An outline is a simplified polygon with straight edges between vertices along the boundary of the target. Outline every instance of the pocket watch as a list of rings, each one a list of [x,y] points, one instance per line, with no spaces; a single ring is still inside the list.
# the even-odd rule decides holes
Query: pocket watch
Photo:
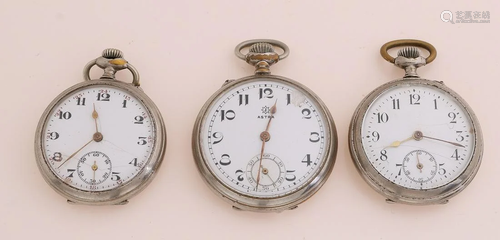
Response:
[[[122,57],[122,52],[116,49],[105,49],[101,56],[90,62],[84,68],[84,81],[65,90],[51,102],[42,115],[36,131],[35,150],[38,167],[46,182],[57,192],[73,203],[94,205],[115,204],[125,204],[129,198],[143,190],[152,180],[162,161],[166,145],[166,133],[161,114],[153,102],[139,87],[139,75],[136,69]],[[127,69],[133,74],[133,83],[127,83],[115,80],[115,72]],[[89,72],[94,65],[103,69],[104,73],[100,79],[90,80]]]
[[[417,68],[432,62],[436,56],[436,49],[430,44],[424,41],[407,39],[391,41],[382,46],[380,52],[384,59],[405,70],[405,77],[387,83],[375,89],[364,98],[357,108],[352,119],[349,132],[349,145],[352,158],[360,174],[369,185],[387,198],[387,202],[420,205],[447,203],[449,199],[459,193],[471,182],[478,170],[483,152],[483,139],[478,120],[469,105],[460,96],[441,81],[434,81],[420,78],[417,73]],[[387,50],[396,47],[403,47],[394,59],[388,54]],[[418,47],[425,49],[431,54],[426,58],[422,57]]]
[[[258,39],[241,42],[235,49],[236,56],[256,67],[255,75],[233,80],[226,81],[222,88],[215,92],[202,108],[196,120],[193,132],[192,145],[194,158],[198,169],[206,183],[219,195],[232,204],[234,209],[262,212],[278,212],[289,209],[293,209],[317,192],[327,179],[331,172],[335,161],[337,145],[337,137],[334,122],[326,106],[313,92],[303,85],[293,80],[270,74],[270,66],[287,57],[289,53],[288,45],[275,40]],[[283,49],[282,55],[275,52],[274,47]],[[249,46],[248,54],[244,55],[241,51]]]

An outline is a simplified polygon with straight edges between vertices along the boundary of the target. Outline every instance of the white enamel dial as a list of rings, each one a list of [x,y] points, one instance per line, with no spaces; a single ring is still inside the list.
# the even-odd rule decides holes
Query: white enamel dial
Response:
[[[469,164],[473,156],[474,142],[475,137],[471,118],[460,103],[448,93],[433,86],[402,84],[386,91],[376,98],[369,107],[363,119],[361,131],[362,145],[365,153],[370,163],[381,176],[396,184],[409,189],[431,189],[443,186],[451,182],[462,174]]]
[[[325,116],[317,102],[302,90],[286,82],[259,79],[234,86],[218,97],[208,109],[206,116],[201,126],[199,141],[204,158],[208,167],[218,180],[233,191],[252,197],[269,198],[281,196],[292,193],[304,187],[316,176],[326,159],[325,147],[331,143]],[[266,129],[268,125],[269,140],[263,145],[261,135]]]
[[[155,127],[149,112],[142,102],[128,92],[116,87],[104,85],[92,85],[77,90],[59,101],[52,110],[43,129],[42,151],[45,156],[46,162],[53,174],[70,186],[74,188],[86,191],[104,191],[113,189],[126,183],[135,177],[149,160],[155,143]]]

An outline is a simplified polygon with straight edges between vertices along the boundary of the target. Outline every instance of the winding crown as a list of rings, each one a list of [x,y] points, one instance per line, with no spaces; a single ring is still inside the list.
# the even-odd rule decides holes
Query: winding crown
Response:
[[[398,51],[397,55],[400,56],[407,58],[416,58],[420,57],[420,51],[415,47],[406,47]]]
[[[250,53],[272,53],[274,52],[274,48],[272,44],[262,42],[260,43],[256,43],[251,46],[249,50]]]
[[[102,55],[102,57],[109,59],[122,58],[123,56],[123,52],[117,49],[112,48],[108,48],[108,49],[103,50]]]

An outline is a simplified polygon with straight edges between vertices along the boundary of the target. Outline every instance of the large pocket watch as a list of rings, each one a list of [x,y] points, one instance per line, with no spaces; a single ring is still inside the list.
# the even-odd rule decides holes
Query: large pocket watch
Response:
[[[237,57],[256,67],[255,75],[235,80],[228,80],[203,106],[195,122],[192,141],[193,154],[197,167],[203,178],[215,193],[231,203],[235,209],[264,212],[281,211],[294,208],[317,192],[327,179],[334,165],[337,146],[337,137],[334,122],[327,108],[313,92],[301,84],[288,78],[270,74],[270,66],[288,56],[290,50],[284,43],[274,40],[259,39],[242,42],[234,49]],[[283,49],[282,55],[275,52],[274,47]],[[248,54],[244,55],[241,51],[249,46]]]
[[[443,82],[423,79],[417,75],[417,68],[432,62],[436,56],[436,49],[429,43],[417,40],[394,40],[383,45],[380,51],[384,59],[405,70],[405,77],[389,82],[375,89],[364,98],[354,113],[349,130],[349,145],[352,158],[361,175],[368,184],[378,192],[385,196],[389,203],[393,202],[419,205],[447,203],[449,199],[459,193],[471,182],[478,170],[483,152],[483,140],[479,123],[471,108],[456,92],[445,86]],[[386,51],[391,48],[404,46],[394,59]],[[422,57],[418,47],[425,49],[431,54],[426,58]]]
[[[84,69],[84,81],[65,90],[51,102],[41,117],[36,131],[35,152],[38,166],[46,182],[57,192],[73,203],[96,205],[111,204],[125,204],[129,198],[143,190],[152,180],[162,161],[166,145],[166,133],[161,114],[153,102],[139,87],[139,75],[136,69],[122,57],[121,51],[114,49],[106,49],[101,56],[87,64]],[[116,80],[115,73],[123,69],[129,69],[133,76],[133,83],[127,83]],[[91,80],[89,73],[94,64],[103,69],[105,74],[99,79]]]

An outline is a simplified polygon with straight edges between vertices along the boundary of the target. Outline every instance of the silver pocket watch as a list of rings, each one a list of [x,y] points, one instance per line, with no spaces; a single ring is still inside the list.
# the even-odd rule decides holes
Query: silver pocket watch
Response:
[[[52,101],[42,115],[36,131],[35,150],[37,164],[43,177],[52,188],[72,203],[95,205],[112,204],[126,204],[127,200],[142,190],[150,183],[161,164],[166,146],[166,133],[162,116],[153,102],[140,88],[139,75],[136,69],[122,57],[122,52],[116,49],[106,49],[101,56],[87,64],[84,69],[84,81],[65,90]],[[128,68],[133,76],[133,83],[126,83],[115,79],[115,72]],[[95,65],[103,69],[104,73],[100,79],[90,80],[89,71]]]
[[[326,106],[313,92],[298,82],[281,76],[271,75],[270,66],[287,57],[290,49],[284,43],[274,40],[258,39],[241,42],[235,49],[236,56],[257,68],[254,75],[234,80],[229,80],[211,96],[202,108],[195,122],[192,140],[193,155],[198,169],[202,177],[214,192],[230,203],[236,209],[263,212],[277,212],[289,209],[293,209],[317,192],[327,179],[333,168],[337,149],[337,137],[334,122]],[[275,52],[274,47],[282,49],[284,53],[280,54]],[[244,55],[241,50],[249,47],[249,52]]]
[[[384,44],[380,51],[384,59],[405,70],[405,77],[387,83],[375,89],[364,98],[354,113],[349,130],[349,145],[352,158],[359,172],[366,182],[390,202],[420,205],[446,203],[451,198],[463,190],[473,179],[479,168],[483,151],[483,140],[479,123],[470,106],[455,92],[441,82],[420,78],[417,73],[417,68],[432,62],[436,56],[436,49],[429,43],[417,40],[396,40]],[[398,52],[398,56],[394,58],[387,53],[388,48],[407,46]],[[429,50],[430,55],[424,59],[416,46]]]

